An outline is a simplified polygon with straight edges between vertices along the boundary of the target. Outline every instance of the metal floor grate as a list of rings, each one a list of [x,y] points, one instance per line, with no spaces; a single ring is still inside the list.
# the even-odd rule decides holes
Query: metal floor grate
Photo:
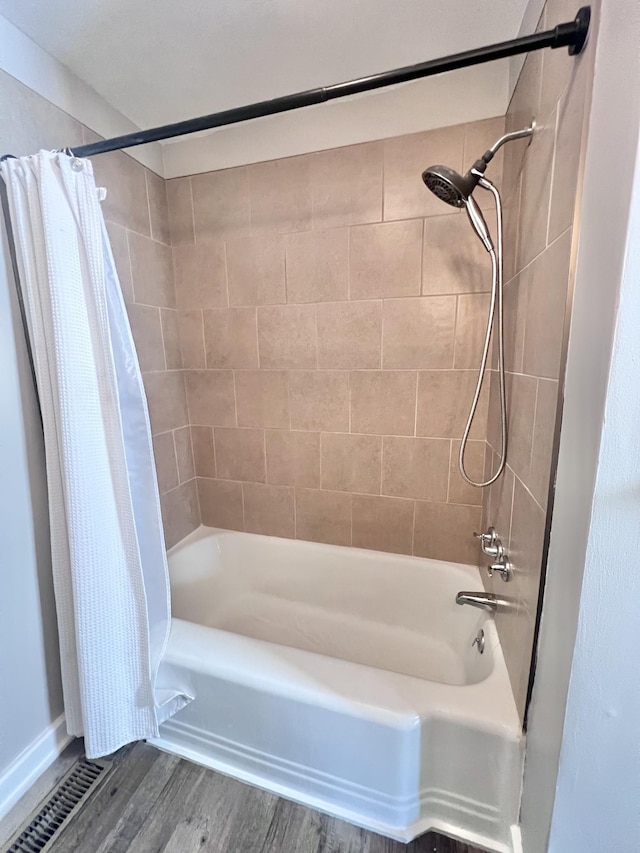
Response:
[[[51,793],[48,799],[10,841],[5,849],[7,853],[44,853],[70,818],[81,806],[86,799],[94,790],[98,782],[103,780],[106,772],[111,766],[111,762],[102,760],[89,760],[82,757],[60,781]]]

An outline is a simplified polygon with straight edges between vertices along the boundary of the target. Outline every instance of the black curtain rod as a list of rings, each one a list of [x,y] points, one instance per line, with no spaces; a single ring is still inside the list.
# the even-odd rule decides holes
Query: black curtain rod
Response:
[[[549,47],[553,49],[568,47],[569,55],[579,54],[583,48],[588,34],[590,19],[590,6],[580,8],[574,20],[568,23],[559,24],[550,30],[394,70],[373,75],[355,80],[301,92],[143,131],[72,148],[72,153],[79,157],[86,157],[241,122],[321,103],[339,98],[458,69]]]

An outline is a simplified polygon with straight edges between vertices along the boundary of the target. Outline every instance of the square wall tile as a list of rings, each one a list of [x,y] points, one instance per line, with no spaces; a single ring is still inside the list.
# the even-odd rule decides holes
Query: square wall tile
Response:
[[[290,425],[288,375],[286,371],[257,370],[242,370],[235,373],[238,425],[244,427],[275,428],[288,429]]]
[[[168,550],[196,529],[200,523],[200,518],[196,480],[192,480],[162,495],[160,499],[165,538],[165,543]]]
[[[159,493],[162,494],[173,489],[179,485],[178,472],[172,431],[154,435],[153,437],[153,446]]]
[[[401,554],[412,554],[412,548],[414,511],[414,501],[394,498],[358,495],[352,497],[352,545],[356,547]]]
[[[243,506],[242,483],[198,477],[197,482],[202,524],[207,526],[233,530],[244,530]]]
[[[541,571],[544,541],[545,513],[517,477],[515,481],[510,548],[510,558],[513,569],[513,575],[510,585],[510,591],[532,614],[536,611]]]
[[[383,312],[383,368],[390,369],[431,368],[453,368],[454,348],[454,337],[456,310],[456,296],[434,296],[405,299],[385,300]]]
[[[533,439],[530,471],[527,484],[534,497],[543,509],[547,507],[548,492],[552,463],[553,445],[558,403],[558,382],[554,380],[538,379],[535,421],[533,431]]]
[[[350,299],[363,299],[417,295],[421,291],[422,221],[418,220],[358,226],[351,229],[350,257]]]
[[[262,306],[258,308],[258,337],[260,361],[260,367],[270,369],[300,369],[316,367],[316,305],[284,305],[282,306]]]
[[[450,441],[445,439],[432,439],[386,436],[383,440],[383,460],[382,493],[386,495],[424,500],[447,501],[450,454]]]
[[[580,161],[580,154],[583,136],[583,121],[585,98],[585,88],[579,79],[573,79],[558,105],[558,124],[550,212],[548,242],[552,242],[572,224],[574,218]]]
[[[517,475],[527,482],[530,471],[537,389],[537,378],[518,374],[508,375],[507,396],[508,432],[508,455],[509,463]],[[495,414],[497,405],[491,408]]]
[[[559,378],[570,267],[571,239],[570,229],[548,247],[531,267],[526,315],[523,361],[523,369],[525,373],[553,379]]]
[[[358,301],[317,304],[318,359],[318,368],[350,369],[379,368],[381,363],[382,319],[382,301]]]
[[[268,485],[244,482],[242,486],[243,490],[245,530],[252,533],[291,538],[295,538],[294,491],[292,487],[277,485]]]
[[[548,111],[541,112],[540,94],[542,66],[542,50],[527,55],[507,112],[505,130],[509,132],[529,126],[534,116],[538,122],[548,115]],[[529,146],[529,138],[508,143],[504,149],[503,190],[505,198],[509,198],[522,171],[524,162]]]
[[[422,274],[422,293],[427,295],[488,292],[491,288],[492,272],[490,258],[483,245],[474,232],[466,214],[451,215],[447,214],[430,217],[424,221],[424,240]]]
[[[347,432],[349,428],[349,376],[347,372],[333,371],[293,371],[289,378],[289,391],[291,422],[291,428],[297,430],[315,431],[324,430],[334,432]]]
[[[203,311],[206,363],[208,369],[243,368],[258,368],[257,329],[256,308],[222,308]]]
[[[445,503],[417,501],[416,506],[414,537],[414,554],[418,556],[476,566],[480,556],[480,549],[472,533],[478,530],[481,519],[481,507],[467,506]]]
[[[418,381],[417,424],[417,435],[422,436],[455,438],[461,439],[475,390],[477,378],[477,372],[457,370],[455,371],[420,371]],[[488,395],[488,388],[485,382],[470,435],[471,438],[484,439],[486,434]]]
[[[192,480],[196,475],[193,456],[191,438],[191,430],[189,426],[185,426],[174,431],[173,435],[175,447],[179,478],[180,482],[183,483]]]
[[[117,151],[101,155],[92,160],[96,185],[108,188],[107,196],[102,205],[103,212],[106,219],[119,224],[139,234],[149,237],[151,233],[146,182],[146,168],[123,151]],[[94,135],[91,141],[97,141]]]
[[[533,260],[546,246],[551,187],[551,178],[553,171],[556,113],[554,109],[553,113],[540,119],[536,132],[526,153],[522,177],[517,270],[521,269]]]
[[[224,242],[200,242],[194,245],[181,245],[173,248],[173,257],[175,276],[176,299],[178,307],[189,310],[222,307],[227,306],[227,286]]]
[[[390,220],[446,214],[447,206],[427,189],[421,179],[422,172],[430,165],[443,163],[462,173],[462,167],[465,125],[459,125],[446,128],[396,137],[384,141],[384,220]]]
[[[191,436],[194,464],[196,476],[201,477],[216,478],[215,456],[213,437],[213,428],[209,426],[191,426]]]
[[[166,369],[164,350],[161,326],[160,309],[144,305],[130,304],[127,309],[132,333],[141,371],[161,371]]]
[[[201,425],[232,426],[236,424],[234,380],[232,371],[197,370],[185,371],[186,393],[191,425]]]
[[[296,511],[296,537],[299,539],[339,545],[351,545],[351,511],[352,495],[341,492],[336,492],[307,489],[295,489]]]
[[[266,233],[261,235],[254,235],[241,237],[226,241],[227,270],[229,287],[229,305],[253,305],[277,304],[286,302],[285,265],[285,243],[283,235]]]
[[[482,353],[485,341],[490,304],[490,294],[465,294],[458,297],[456,324],[454,358],[454,367],[464,369],[478,369],[481,362]]]
[[[452,443],[449,478],[448,502],[453,503],[482,506],[483,500],[483,489],[469,485],[463,478],[459,469],[459,453],[461,441],[455,440]],[[485,453],[486,441],[475,440],[467,442],[464,458],[465,471],[470,478],[476,482],[483,482],[485,478]]]
[[[185,369],[201,369],[206,367],[205,356],[203,314],[202,310],[190,310],[178,309],[177,316],[182,364]]]
[[[290,485],[309,488],[320,488],[320,434],[316,432],[310,432],[279,430],[266,430],[267,482],[282,485]]]
[[[152,430],[154,434],[169,431],[186,425],[189,421],[185,393],[185,386],[182,371],[164,371],[143,374],[143,376]]]
[[[195,243],[195,236],[191,184],[191,177],[185,177],[166,180],[166,187],[171,244],[175,246]]]
[[[380,494],[381,458],[382,439],[377,436],[355,435],[332,433],[323,433],[321,437],[321,481],[323,489],[373,494]]]
[[[383,435],[413,435],[415,430],[417,375],[416,371],[353,371],[351,375],[351,431],[355,433],[367,433]]]
[[[168,309],[162,308],[160,311],[164,352],[167,370],[179,370],[183,368],[179,331],[177,313],[176,309]]]
[[[281,233],[311,229],[312,210],[311,203],[310,159],[308,155],[294,157],[254,164],[247,167],[250,181],[251,215],[251,227],[255,232],[274,231]]]
[[[198,242],[215,240],[221,241],[250,232],[250,222],[249,181],[247,167],[237,167],[193,176],[191,180],[195,229],[195,237]]]
[[[383,143],[375,141],[316,153],[311,157],[311,172],[313,228],[323,228],[382,221],[383,157]]]
[[[241,480],[251,482],[266,482],[265,445],[264,430],[252,429],[217,427],[214,430],[214,439],[216,460],[217,476],[222,479]]]
[[[112,222],[107,221],[106,225],[115,265],[118,278],[125,302],[128,304],[134,301],[134,297],[132,281],[127,232],[125,228]]]
[[[171,241],[170,238],[166,181],[147,168],[146,173],[147,189],[149,204],[151,235],[152,239],[170,245]]]
[[[521,373],[523,365],[523,358],[527,304],[529,300],[531,265],[517,275],[504,289],[504,331],[505,367],[508,372]],[[492,366],[497,368],[497,362],[498,348],[496,342],[492,347]]]
[[[162,307],[176,308],[176,301],[172,260],[172,253],[170,247],[130,231],[128,235],[134,294],[137,303]]]
[[[336,228],[334,229],[288,234],[286,238],[286,263],[287,301],[294,303],[319,302],[345,300],[349,299],[349,228]]]

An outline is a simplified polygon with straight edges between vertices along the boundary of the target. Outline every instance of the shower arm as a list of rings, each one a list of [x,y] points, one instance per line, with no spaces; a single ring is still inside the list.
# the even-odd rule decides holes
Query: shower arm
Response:
[[[523,138],[531,138],[536,128],[535,117],[530,126],[521,130],[514,131],[506,133],[501,137],[489,148],[487,153],[491,152],[493,157],[503,145],[511,141]]]

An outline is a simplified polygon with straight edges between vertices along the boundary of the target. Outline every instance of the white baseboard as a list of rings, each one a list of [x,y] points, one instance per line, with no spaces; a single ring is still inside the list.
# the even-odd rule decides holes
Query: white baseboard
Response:
[[[42,734],[25,749],[0,775],[0,820],[4,817],[55,760],[71,741],[72,737],[67,734],[64,714],[62,714],[42,732]]]

